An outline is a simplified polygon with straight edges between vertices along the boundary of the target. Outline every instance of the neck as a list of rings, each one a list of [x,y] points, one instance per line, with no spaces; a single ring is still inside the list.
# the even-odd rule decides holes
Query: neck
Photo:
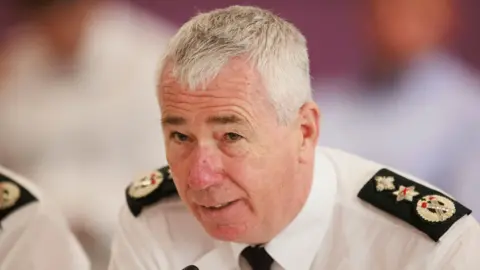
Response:
[[[264,244],[269,242],[284,230],[288,225],[292,223],[301,211],[305,205],[310,194],[311,188],[313,183],[314,169],[314,165],[313,158],[311,163],[304,164],[300,164],[296,172],[297,176],[295,180],[291,182],[293,186],[285,189],[291,196],[284,196],[285,200],[283,206],[283,213],[284,217],[282,221],[283,226],[277,226],[277,230],[276,230],[262,243]]]

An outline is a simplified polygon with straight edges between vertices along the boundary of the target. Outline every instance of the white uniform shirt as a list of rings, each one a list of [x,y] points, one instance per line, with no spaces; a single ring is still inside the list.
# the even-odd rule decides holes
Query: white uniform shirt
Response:
[[[463,216],[436,242],[429,238],[426,234],[407,223],[359,199],[357,195],[364,185],[383,167],[376,163],[333,149],[319,148],[316,155],[314,180],[307,202],[294,220],[264,248],[275,261],[271,269],[300,270],[314,269],[397,270],[425,270],[450,269],[475,270],[480,264],[480,226],[472,216]],[[135,218],[126,206],[121,214],[119,226],[112,249],[112,256],[109,270],[177,270],[193,264],[201,270],[226,270],[251,269],[239,254],[246,245],[215,240],[206,234],[200,225],[178,198],[170,198],[153,205],[145,207],[139,216]],[[419,183],[426,184],[414,178],[408,177]]]
[[[23,205],[17,204],[18,208],[13,204],[10,208],[6,208],[4,203],[7,203],[7,193],[2,193],[5,200],[0,203],[0,214],[10,210],[12,211],[1,220],[0,239],[0,270],[86,270],[90,269],[90,263],[85,253],[70,231],[66,221],[61,215],[59,209],[45,198],[34,186],[25,179],[5,169],[0,167],[0,173],[5,178],[10,179],[16,182],[16,187],[21,186],[37,199]],[[4,184],[13,182],[3,180],[0,184],[0,190],[7,189]],[[19,194],[25,198],[26,192]]]

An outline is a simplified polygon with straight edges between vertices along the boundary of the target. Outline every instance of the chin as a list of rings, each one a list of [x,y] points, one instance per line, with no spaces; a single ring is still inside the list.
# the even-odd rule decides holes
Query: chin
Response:
[[[204,228],[207,233],[212,237],[218,240],[232,242],[243,242],[243,239],[244,241],[246,235],[247,235],[245,227],[231,226],[218,225],[216,226],[205,226],[204,224]]]

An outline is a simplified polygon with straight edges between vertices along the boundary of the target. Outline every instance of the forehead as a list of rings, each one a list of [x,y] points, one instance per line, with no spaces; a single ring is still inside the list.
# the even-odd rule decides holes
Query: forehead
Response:
[[[268,97],[267,92],[262,82],[260,74],[248,62],[241,58],[236,58],[230,60],[220,71],[216,77],[207,83],[205,89],[198,87],[193,90],[188,88],[186,83],[181,83],[173,75],[171,65],[167,64],[163,70],[158,88],[158,93],[160,104],[162,111],[170,109],[181,109],[192,110],[201,109],[207,107],[220,107],[231,106],[242,107],[245,109],[261,108],[268,104]]]

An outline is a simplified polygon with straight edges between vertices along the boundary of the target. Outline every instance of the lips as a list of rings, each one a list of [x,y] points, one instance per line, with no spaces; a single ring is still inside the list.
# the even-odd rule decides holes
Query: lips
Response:
[[[226,226],[230,226],[233,224],[237,224],[244,223],[246,218],[250,217],[250,209],[245,201],[241,199],[237,199],[226,203],[217,203],[205,206],[198,205],[196,210],[202,223],[208,224],[213,225],[211,224]]]
[[[235,202],[236,201],[229,201],[231,202],[217,204],[215,205],[208,206],[204,205],[202,205],[202,207],[212,210],[217,210],[228,206]]]

